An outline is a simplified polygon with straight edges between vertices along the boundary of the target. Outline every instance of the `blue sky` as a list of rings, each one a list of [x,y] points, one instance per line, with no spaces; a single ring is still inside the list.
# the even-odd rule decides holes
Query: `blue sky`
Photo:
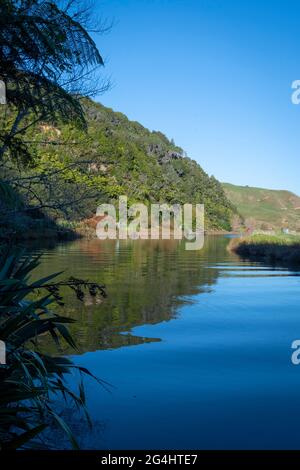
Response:
[[[98,98],[103,104],[126,114],[130,119],[138,121],[151,130],[160,130],[186,150],[189,156],[199,162],[206,171],[221,180],[237,184],[290,190],[300,194],[299,178],[300,174],[299,144],[300,140],[300,107],[291,103],[291,83],[300,78],[300,0],[103,0],[97,3],[97,10],[104,16],[116,21],[110,33],[95,39],[106,62],[105,74],[112,77],[113,87],[109,92]]]

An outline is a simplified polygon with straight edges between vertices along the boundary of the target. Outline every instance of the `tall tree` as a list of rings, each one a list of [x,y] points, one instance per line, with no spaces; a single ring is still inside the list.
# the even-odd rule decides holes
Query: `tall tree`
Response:
[[[99,79],[98,70],[103,64],[103,60],[87,28],[91,28],[91,5],[83,1],[13,0],[2,0],[0,7],[0,77],[5,83],[9,110],[14,112],[13,119],[3,119],[0,131],[0,160],[8,150],[12,157],[30,158],[28,147],[22,140],[22,136],[28,128],[40,121],[71,121],[84,128],[86,124],[79,96],[90,96],[107,88],[107,84]],[[101,24],[97,31],[103,31]]]

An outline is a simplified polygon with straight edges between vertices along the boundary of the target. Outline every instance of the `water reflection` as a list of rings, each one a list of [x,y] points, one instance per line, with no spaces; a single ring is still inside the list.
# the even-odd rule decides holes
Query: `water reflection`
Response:
[[[220,268],[217,264],[221,252],[223,261],[232,259],[232,255],[226,252],[227,238],[207,237],[203,249],[199,251],[185,251],[185,244],[175,241],[117,241],[81,240],[46,250],[36,247],[35,252],[43,251],[44,254],[41,265],[36,272],[36,276],[44,276],[51,272],[64,271],[64,276],[72,275],[76,277],[92,280],[106,285],[108,298],[95,300],[87,296],[83,305],[66,290],[64,295],[66,306],[63,313],[78,320],[71,328],[81,353],[101,349],[114,348],[127,345],[134,345],[151,341],[159,341],[159,338],[147,338],[131,334],[130,331],[134,326],[159,323],[175,317],[180,306],[187,302],[192,302],[193,296],[202,292],[209,292],[218,279]],[[47,348],[51,348],[50,341]],[[119,334],[124,331],[128,334]],[[72,352],[66,349],[65,353]]]
[[[88,405],[93,421],[99,424],[92,434],[75,421],[76,435],[84,448],[102,449],[192,449],[299,448],[300,432],[298,424],[300,419],[299,396],[300,370],[291,363],[291,342],[300,336],[299,301],[299,272],[242,260],[226,250],[229,240],[224,237],[208,237],[204,249],[198,252],[185,252],[184,245],[176,242],[121,242],[79,241],[47,250],[37,274],[43,276],[53,271],[66,270],[65,274],[102,282],[107,285],[108,298],[98,304],[89,298],[84,306],[66,292],[66,314],[79,320],[72,328],[82,353],[74,361],[115,386],[112,394],[99,390],[94,381],[87,381]],[[55,447],[65,447],[59,435]],[[135,344],[136,347],[120,347]]]

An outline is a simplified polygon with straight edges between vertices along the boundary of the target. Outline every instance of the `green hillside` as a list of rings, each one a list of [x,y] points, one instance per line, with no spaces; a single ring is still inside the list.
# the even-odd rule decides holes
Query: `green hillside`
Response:
[[[83,101],[88,124],[87,132],[62,123],[41,124],[24,136],[24,140],[31,143],[28,150],[32,158],[30,163],[21,167],[19,162],[5,170],[1,170],[1,178],[14,180],[22,175],[22,185],[21,196],[25,202],[25,206],[43,208],[34,214],[38,218],[45,215],[49,218],[60,219],[73,223],[94,216],[100,202],[117,202],[120,195],[127,195],[129,203],[142,202],[149,204],[154,202],[177,203],[205,203],[206,229],[230,230],[232,217],[236,211],[227,198],[221,185],[214,177],[209,177],[198,163],[186,157],[184,151],[160,132],[150,131],[137,122],[130,121],[126,116],[89,99]],[[9,221],[2,220],[3,225],[11,222],[11,215]],[[30,181],[30,190],[25,186]],[[23,220],[18,213],[18,221]]]
[[[264,230],[288,228],[292,230],[300,231],[300,197],[288,191],[282,190],[273,190],[244,186],[237,186],[227,183],[223,183],[222,185],[228,198],[236,207],[245,220],[246,226]]]

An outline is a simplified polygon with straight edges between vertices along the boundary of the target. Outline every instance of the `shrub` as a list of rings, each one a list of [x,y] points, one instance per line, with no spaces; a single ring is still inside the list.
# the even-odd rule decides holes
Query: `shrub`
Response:
[[[72,289],[79,300],[83,300],[86,289],[93,297],[97,294],[106,295],[103,286],[72,278],[66,281],[52,282],[58,273],[34,282],[30,281],[31,273],[39,263],[39,258],[27,256],[21,249],[1,248],[0,255],[0,338],[6,345],[6,363],[0,366],[0,448],[6,450],[32,446],[33,440],[53,421],[63,428],[67,434],[73,448],[77,448],[78,444],[69,426],[55,409],[54,400],[58,396],[63,397],[68,404],[70,400],[82,411],[90,424],[90,420],[86,407],[85,395],[82,378],[85,375],[93,376],[87,369],[77,366],[67,357],[47,355],[40,350],[38,339],[45,334],[50,335],[59,352],[60,340],[66,341],[72,348],[77,348],[66,326],[75,321],[48,310],[52,303],[62,304],[63,300],[60,293],[60,288],[65,285]],[[80,378],[78,394],[74,393],[67,384],[66,377],[75,370],[79,372]],[[97,380],[105,386],[104,381]]]

